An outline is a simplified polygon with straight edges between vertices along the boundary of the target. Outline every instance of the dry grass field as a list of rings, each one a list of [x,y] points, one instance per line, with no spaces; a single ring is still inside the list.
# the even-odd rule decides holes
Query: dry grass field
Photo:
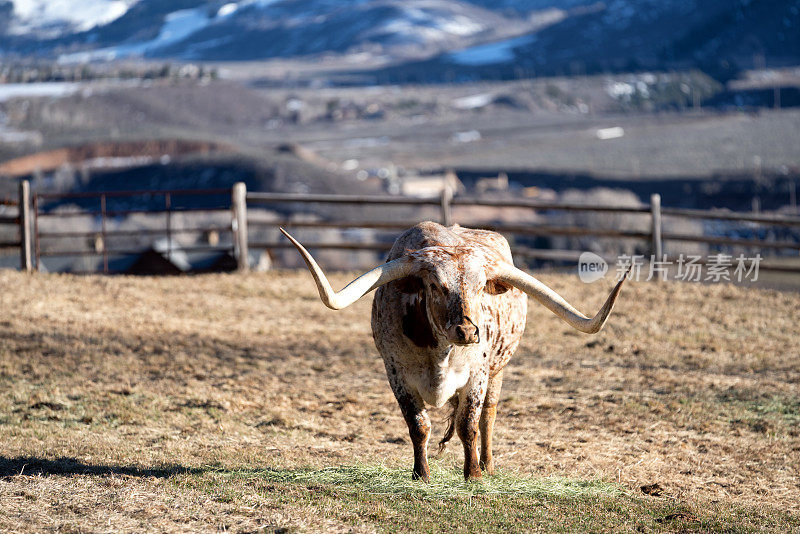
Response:
[[[0,270],[0,530],[5,532],[202,531],[265,532],[324,531],[637,531],[800,531],[800,294],[716,285],[630,283],[604,331],[594,337],[577,333],[531,302],[526,335],[507,371],[496,429],[497,476],[466,485],[460,477],[461,447],[454,443],[433,465],[435,483],[429,486],[410,481],[411,445],[371,338],[368,297],[340,313],[321,305],[307,272],[165,278],[31,276]],[[586,312],[599,308],[611,282],[582,285],[575,276],[542,274],[542,278]],[[334,285],[345,283],[346,275],[336,275]],[[434,424],[436,439],[445,428]]]

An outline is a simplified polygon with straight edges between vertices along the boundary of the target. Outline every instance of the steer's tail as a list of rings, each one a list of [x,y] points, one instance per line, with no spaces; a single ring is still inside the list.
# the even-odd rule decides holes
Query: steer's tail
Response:
[[[438,447],[437,456],[441,455],[445,450],[448,443],[454,434],[455,428],[455,420],[459,402],[459,398],[457,395],[450,399],[449,403],[451,407],[451,410],[446,419],[448,424],[445,434],[439,442]]]

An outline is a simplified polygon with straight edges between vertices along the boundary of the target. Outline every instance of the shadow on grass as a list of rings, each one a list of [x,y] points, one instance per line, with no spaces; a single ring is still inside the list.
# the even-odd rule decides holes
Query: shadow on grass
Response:
[[[209,470],[204,468],[190,468],[178,465],[170,465],[154,468],[140,468],[132,466],[120,466],[84,463],[74,458],[65,457],[54,459],[47,459],[35,457],[19,457],[11,458],[0,455],[0,479],[21,475],[67,475],[118,475],[165,478],[180,474],[198,474]]]

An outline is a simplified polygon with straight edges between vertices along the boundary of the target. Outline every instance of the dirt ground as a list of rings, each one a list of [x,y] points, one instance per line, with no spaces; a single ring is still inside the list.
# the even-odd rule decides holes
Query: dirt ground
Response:
[[[337,530],[390,530],[395,523],[384,518],[389,503],[374,501],[369,515],[336,508],[321,512],[306,492],[280,501],[273,485],[249,479],[241,491],[224,474],[256,469],[315,469],[362,464],[411,468],[411,444],[370,334],[370,296],[337,313],[322,306],[306,272],[164,278],[82,277],[0,271],[0,528],[5,531],[234,530],[240,531]],[[494,437],[498,471],[538,477],[556,476],[609,482],[638,502],[679,502],[699,516],[721,507],[737,510],[725,522],[783,530],[800,525],[800,294],[718,285],[640,282],[626,286],[604,331],[594,337],[577,333],[531,301],[526,334],[506,373]],[[612,283],[581,284],[574,275],[541,274],[541,278],[584,312],[595,312]],[[461,447],[452,443],[441,461],[447,467],[460,463]],[[444,411],[434,415],[434,439],[444,431]],[[637,517],[619,516],[616,523],[634,531]],[[349,276],[335,275],[332,284],[340,288]],[[325,489],[325,502],[336,503],[336,495]],[[646,495],[641,486],[659,484]]]

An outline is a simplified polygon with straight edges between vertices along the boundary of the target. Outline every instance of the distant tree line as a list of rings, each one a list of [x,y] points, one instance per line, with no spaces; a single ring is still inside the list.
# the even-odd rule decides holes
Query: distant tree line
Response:
[[[0,83],[74,82],[107,79],[143,79],[148,80],[177,78],[184,79],[218,79],[218,69],[195,64],[179,64],[175,65],[168,63],[157,65],[103,65],[99,68],[86,64],[62,65],[51,62],[15,61],[0,61]]]

